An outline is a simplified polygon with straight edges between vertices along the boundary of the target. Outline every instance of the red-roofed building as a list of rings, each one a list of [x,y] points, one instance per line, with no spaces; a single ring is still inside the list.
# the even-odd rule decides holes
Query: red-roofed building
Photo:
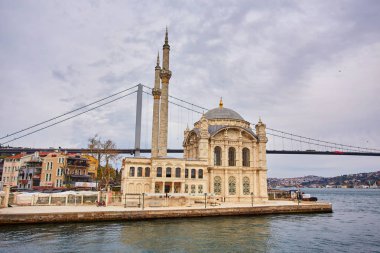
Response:
[[[40,180],[42,161],[42,157],[44,157],[49,153],[45,152],[36,152],[33,154],[26,155],[26,153],[23,153],[8,157],[5,158],[2,179],[4,185],[16,186],[21,189],[30,189],[34,186],[39,186]]]
[[[19,170],[21,166],[23,156],[25,156],[25,152],[24,154],[19,154],[5,158],[4,163],[3,170],[2,181],[4,185],[15,186],[17,186],[18,174]]]

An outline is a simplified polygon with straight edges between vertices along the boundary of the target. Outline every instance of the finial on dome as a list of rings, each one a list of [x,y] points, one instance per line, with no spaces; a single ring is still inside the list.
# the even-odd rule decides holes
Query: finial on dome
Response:
[[[257,123],[262,123],[261,116],[259,116],[259,122]]]
[[[219,108],[223,108],[223,103],[222,96],[220,99]]]

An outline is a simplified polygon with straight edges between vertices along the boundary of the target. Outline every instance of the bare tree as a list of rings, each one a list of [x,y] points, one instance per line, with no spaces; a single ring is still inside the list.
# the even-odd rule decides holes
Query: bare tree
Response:
[[[99,136],[95,135],[94,137],[89,138],[88,147],[90,150],[90,154],[98,160],[98,170],[100,173],[101,178],[100,179],[101,184],[105,186],[106,190],[108,188],[110,181],[110,172],[112,168],[111,164],[117,161],[119,157],[115,150],[117,145],[111,140],[107,140],[103,142]],[[100,165],[102,161],[105,164],[104,167]],[[97,177],[99,180],[99,172]]]
[[[105,173],[102,173],[104,178],[105,184],[106,189],[108,189],[109,184],[110,180],[110,169],[111,171],[110,163],[115,162],[118,160],[118,155],[115,151],[116,147],[116,145],[113,141],[109,140],[105,141],[106,142],[101,143],[102,148],[103,160],[105,163]]]
[[[100,137],[97,134],[90,138],[88,140],[88,147],[90,151],[90,155],[97,159],[98,160],[97,177],[97,187],[99,187],[98,178],[99,180],[99,175],[98,171],[100,171],[101,167],[100,163],[103,157],[101,141]]]

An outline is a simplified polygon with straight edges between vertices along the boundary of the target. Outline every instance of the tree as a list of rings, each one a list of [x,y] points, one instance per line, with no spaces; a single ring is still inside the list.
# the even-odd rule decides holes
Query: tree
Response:
[[[110,140],[104,141],[106,142],[101,143],[103,155],[103,159],[105,163],[105,172],[106,172],[104,176],[105,176],[105,186],[107,190],[109,185],[109,184],[111,177],[111,172],[112,168],[110,165],[110,163],[115,162],[118,160],[118,155],[115,151],[116,147],[116,144]]]
[[[119,158],[118,154],[115,151],[116,145],[113,141],[109,139],[103,142],[99,136],[95,135],[94,137],[89,138],[88,147],[92,156],[98,159],[99,162],[98,167],[97,179],[100,180],[99,186],[100,185],[104,186],[107,189],[111,180],[111,175],[115,177],[115,173],[112,173],[113,169],[111,165],[112,163],[116,162]],[[104,166],[101,166],[101,162],[103,162]]]

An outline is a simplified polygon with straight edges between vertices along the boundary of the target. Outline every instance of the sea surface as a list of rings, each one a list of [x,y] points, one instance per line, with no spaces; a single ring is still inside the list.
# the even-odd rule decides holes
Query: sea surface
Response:
[[[128,222],[112,222],[30,225],[5,226],[0,227],[0,252],[148,252],[380,252],[380,189],[304,189],[305,193],[310,193],[322,200],[333,203],[333,214],[315,214],[271,215],[251,217],[227,217],[174,219]]]

